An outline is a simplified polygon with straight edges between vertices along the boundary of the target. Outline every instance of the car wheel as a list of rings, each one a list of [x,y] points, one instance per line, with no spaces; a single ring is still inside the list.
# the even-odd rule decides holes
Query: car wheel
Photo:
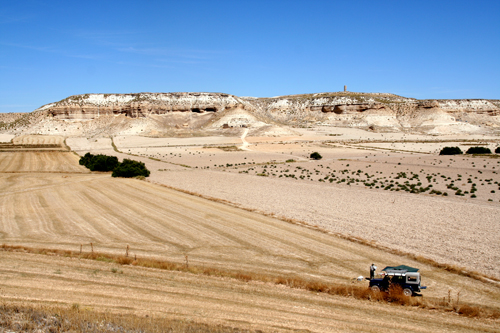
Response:
[[[374,287],[373,285],[370,289],[374,292],[380,292],[380,290],[379,286],[374,285]]]
[[[410,288],[407,288],[403,289],[403,294],[406,296],[412,296],[413,293],[411,289]]]

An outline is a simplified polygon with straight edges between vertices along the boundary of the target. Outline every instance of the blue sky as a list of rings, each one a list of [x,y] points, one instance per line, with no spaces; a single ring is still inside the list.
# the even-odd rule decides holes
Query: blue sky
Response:
[[[71,95],[90,93],[115,93],[188,91],[221,92],[242,96],[266,97],[291,94],[341,91],[346,84],[349,91],[368,92],[388,92],[421,99],[476,98],[500,99],[500,1],[473,0],[469,1],[358,1],[354,0],[336,1],[178,1],[90,1],[2,1],[0,5],[0,112],[29,112],[44,104],[60,100]]]

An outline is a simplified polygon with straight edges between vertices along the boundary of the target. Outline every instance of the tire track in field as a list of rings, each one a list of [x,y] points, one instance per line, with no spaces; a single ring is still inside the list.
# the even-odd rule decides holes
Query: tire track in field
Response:
[[[75,177],[51,173],[49,174],[42,174],[31,173],[29,174],[17,174],[9,175],[9,184],[4,187],[0,193],[0,197],[23,193],[42,191],[59,187],[67,187],[73,184],[82,183],[98,182],[103,178],[108,176],[106,175],[93,175],[89,177],[85,176],[81,177],[78,173]],[[0,180],[6,177],[5,173],[3,176],[0,172]],[[71,177],[71,181],[67,178]]]
[[[18,152],[0,152],[0,173],[3,172],[62,172],[85,173],[90,173],[84,167],[79,165],[72,152],[48,152],[28,151]]]
[[[176,205],[186,205],[180,201],[181,196],[193,202],[190,206],[184,206],[185,209],[194,209],[191,207],[201,205],[208,206],[215,211],[224,212],[224,224],[221,228],[230,228],[236,231],[233,234],[238,235],[245,234],[244,238],[248,238],[248,232],[253,232],[252,237],[257,240],[262,238],[261,245],[253,244],[255,246],[263,248],[270,244],[275,248],[282,249],[284,253],[296,252],[300,249],[303,252],[299,256],[309,261],[314,260],[321,262],[331,262],[333,253],[338,257],[337,261],[343,261],[347,259],[352,259],[357,255],[353,255],[351,249],[347,248],[340,253],[340,248],[336,245],[332,247],[331,237],[317,232],[312,232],[308,229],[288,224],[284,224],[283,222],[275,223],[275,220],[253,213],[244,212],[250,216],[242,217],[241,211],[223,204],[215,203],[191,196],[177,194],[172,200],[176,200]],[[202,211],[206,212],[207,209],[196,209],[196,211]],[[279,237],[274,235],[286,233],[287,234]],[[291,240],[300,238],[301,242]],[[306,247],[301,245],[301,243],[309,245]],[[203,221],[202,216],[198,215],[201,221]],[[222,215],[215,217],[219,220]],[[219,221],[212,221],[216,223]]]
[[[249,225],[248,220],[241,223],[236,222],[233,218],[225,216],[227,213],[215,215],[217,207],[213,207],[213,204],[204,201],[201,208],[199,202],[193,202],[189,204],[185,204],[186,199],[191,200],[195,199],[194,197],[186,198],[182,202],[178,199],[182,196],[178,196],[172,206],[180,206],[177,211],[187,212],[194,217],[188,218],[185,212],[178,217],[187,221],[193,224],[205,228],[205,230],[201,230],[205,235],[209,233],[217,236],[217,238],[223,238],[248,249],[259,250],[256,252],[263,252],[264,247],[260,246],[256,246],[255,241],[251,242],[245,239],[258,239],[264,236],[269,237],[269,234],[263,234],[262,230],[253,234],[249,234],[252,230],[247,227],[241,228],[242,225]],[[162,200],[165,195],[164,191],[157,193],[157,197],[162,196]],[[158,209],[161,209],[161,203],[158,203]],[[226,244],[226,246],[235,246],[231,244]],[[265,250],[264,253],[269,253],[269,250]],[[207,215],[212,217],[207,219]],[[218,245],[210,243],[214,246]],[[248,219],[245,216],[244,220]],[[243,217],[237,216],[241,219]],[[210,220],[210,222],[204,222]]]
[[[355,257],[347,251],[343,251],[343,256],[339,258],[337,247],[332,246],[331,237],[299,227],[290,225],[280,221],[276,225],[276,234],[284,233],[283,229],[289,231],[296,230],[294,234],[283,237],[273,237],[273,230],[266,230],[272,228],[273,223],[272,219],[263,217],[257,214],[250,214],[249,220],[241,218],[241,215],[235,215],[235,219],[231,218],[222,228],[233,228],[237,236],[241,235],[246,239],[252,236],[253,240],[252,246],[248,249],[266,249],[268,254],[270,249],[274,250],[273,255],[273,259],[277,259],[281,256],[281,260],[292,260],[295,265],[316,267],[322,265],[329,267],[333,263],[341,261],[345,258],[349,258],[345,264],[347,271],[352,271],[355,276],[360,274],[349,264]],[[192,206],[205,205],[218,206],[214,209],[238,211],[237,209],[220,204],[209,202],[205,200],[183,194],[184,197],[187,197],[194,202],[184,209],[192,209]],[[317,242],[320,234],[324,244],[328,244],[330,250],[319,249],[311,254],[308,248],[301,247],[300,242],[312,247],[318,246]],[[265,266],[274,266],[273,271],[278,268],[275,262],[271,264],[268,257]],[[309,255],[297,255],[297,249],[301,248]],[[177,194],[173,200],[177,200],[176,204],[182,204],[180,200],[181,195]],[[283,240],[298,238],[296,243],[285,241]],[[304,235],[311,234],[310,240],[304,240]],[[255,230],[255,234],[249,235],[248,230]],[[281,251],[281,248],[287,248],[291,249],[287,251]],[[244,227],[236,230],[237,225]],[[329,271],[327,275],[336,275]],[[274,243],[268,240],[274,238]],[[203,216],[198,216],[201,221]],[[284,267],[289,269],[291,265]],[[362,257],[365,261],[367,257]],[[281,254],[277,252],[286,252]]]
[[[303,228],[296,231],[299,227],[282,223],[280,230],[277,226],[273,231],[271,219],[263,218],[270,221],[260,221],[262,217],[256,214],[245,212],[248,216],[236,215],[233,208],[221,204],[209,202],[205,200],[183,194],[176,193],[174,200],[176,206],[181,206],[182,211],[188,211],[195,217],[188,219],[185,215],[180,218],[202,226],[207,230],[201,230],[205,236],[210,230],[219,237],[230,240],[239,245],[240,251],[244,249],[251,252],[255,255],[266,256],[267,261],[260,264],[271,265],[269,259],[274,259],[272,265],[277,269],[276,259],[289,262],[280,268],[290,269],[291,264],[311,266],[332,262],[332,254],[335,249],[331,244],[326,245],[326,236],[318,233],[314,236],[304,241],[304,235],[311,232]],[[164,191],[156,191],[155,200],[166,195]],[[211,243],[207,248],[203,245],[196,249],[197,253],[202,248],[207,249],[217,247]],[[324,238],[324,244],[316,244],[319,234]],[[300,244],[302,243],[314,246],[318,250],[313,250]],[[205,218],[208,213],[215,217],[209,219]],[[192,202],[186,205],[187,199]],[[134,194],[138,191],[128,191]],[[228,243],[225,247],[232,247]],[[217,210],[219,215],[214,215]],[[298,241],[290,241],[295,238]],[[232,259],[237,262],[238,258]],[[279,237],[274,234],[281,234]]]
[[[122,220],[129,226],[137,229],[148,236],[152,240],[162,243],[168,243],[176,247],[184,248],[196,246],[199,237],[192,237],[193,234],[199,233],[199,230],[193,230],[190,232],[187,230],[190,226],[185,223],[175,223],[175,221],[181,221],[184,216],[171,209],[171,206],[165,203],[160,206],[155,206],[152,202],[154,199],[145,195],[141,190],[136,188],[132,189],[125,183],[120,180],[109,180],[115,186],[103,186],[95,184],[95,186],[103,195],[103,199],[109,200],[121,208],[121,214],[127,214],[130,218]],[[160,239],[151,235],[161,235]],[[125,197],[123,193],[129,194]],[[139,220],[141,225],[137,226]]]
[[[22,156],[22,154],[20,157],[18,153],[0,153],[0,157],[1,156],[7,161],[4,164],[3,170],[0,170],[1,171],[15,170],[19,170],[19,166],[15,167],[12,166],[18,164],[18,160],[23,157]]]

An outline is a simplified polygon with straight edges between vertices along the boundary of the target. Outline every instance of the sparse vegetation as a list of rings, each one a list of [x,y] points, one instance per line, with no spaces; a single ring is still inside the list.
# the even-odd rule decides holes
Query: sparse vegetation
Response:
[[[239,332],[250,333],[256,331],[234,327],[198,322],[158,317],[154,318],[147,316],[113,314],[108,312],[102,313],[89,309],[82,310],[78,303],[74,303],[68,308],[52,306],[34,305],[23,305],[4,303],[0,305],[0,326],[7,332],[120,332],[125,333],[148,332],[172,332],[229,333]]]
[[[346,155],[333,152],[335,148],[321,148],[333,150],[328,151],[328,159],[320,161],[307,160],[308,153],[318,146],[314,143],[301,149],[287,147],[279,154],[264,154],[258,155],[255,151],[248,155],[244,152],[230,154],[215,150],[201,153],[211,157],[196,165],[197,149],[172,147],[151,149],[143,155],[138,148],[132,148],[132,153],[149,157],[148,163],[155,166],[155,170],[180,170],[181,161],[192,168],[189,173],[194,174],[207,167],[207,163],[218,171],[212,174],[224,174],[220,171],[245,173],[244,177],[259,184],[269,183],[282,185],[280,178],[289,183],[302,182],[297,185],[302,188],[306,181],[319,190],[324,189],[328,191],[330,187],[342,187],[347,190],[348,186],[361,186],[355,191],[363,197],[368,196],[376,197],[396,210],[402,208],[398,198],[404,198],[412,194],[422,195],[417,201],[436,202],[445,201],[453,204],[473,197],[473,202],[490,200],[489,209],[498,206],[499,192],[498,177],[492,169],[498,168],[497,161],[480,157],[462,156],[454,159],[447,157],[441,158],[437,157],[438,149],[420,159],[422,155],[418,155],[408,163],[409,153],[395,154],[390,150],[391,158],[387,158],[388,153],[384,152],[381,160],[379,151],[376,157],[367,152],[360,154],[363,159],[359,158],[356,151],[348,151]],[[95,260],[96,269],[92,276],[93,280],[108,278],[121,281],[127,278],[129,271],[137,269],[124,266],[122,271],[118,265],[128,265],[177,270],[195,274],[233,278],[242,281],[262,281],[268,284],[281,284],[294,288],[299,288],[312,291],[340,295],[380,302],[385,302],[418,306],[457,313],[463,316],[493,317],[489,308],[475,305],[469,295],[465,297],[464,304],[438,300],[434,289],[430,289],[430,293],[421,298],[410,301],[426,303],[422,306],[417,303],[407,304],[404,299],[399,299],[397,293],[376,295],[372,293],[366,294],[366,288],[357,289],[355,282],[352,287],[346,283],[350,289],[341,283],[331,283],[320,274],[317,281],[304,274],[316,274],[317,269],[301,268],[296,275],[278,276],[282,273],[267,270],[265,275],[258,269],[247,269],[239,270],[230,265],[214,267],[209,262],[201,265],[195,255],[192,261],[190,256],[189,265],[175,262],[176,258],[167,253],[167,258],[173,262],[161,260],[157,261],[145,258],[107,256],[95,253],[88,258]],[[151,186],[151,184],[123,181],[117,182],[101,175],[85,174],[85,170],[74,163],[75,159],[72,155],[72,160],[79,172],[82,180],[99,178],[107,182],[107,188],[100,188],[94,180],[91,189],[101,201],[106,196],[114,198],[113,207],[114,211],[106,210],[103,202],[98,205],[104,214],[117,221],[117,228],[140,230],[148,227],[149,221],[163,225],[155,214],[162,211],[164,200],[155,200],[151,206],[142,198],[146,192],[139,189],[142,185]],[[440,266],[436,263],[427,263],[425,258],[418,258],[420,254],[411,255],[395,252],[386,248],[378,248],[385,252],[404,255],[404,258],[415,260],[458,274],[457,279],[461,279],[465,276],[470,276],[480,281],[488,281],[489,276],[477,274],[471,270],[450,265]],[[63,269],[51,268],[49,273],[60,278],[66,278],[70,274],[66,267],[61,266]],[[122,198],[121,194],[110,189],[110,183],[119,184],[121,192],[128,192],[132,201]],[[51,198],[65,197],[70,208],[69,190],[57,191]],[[212,224],[216,219],[208,213],[202,212],[198,215],[201,222],[208,220]],[[159,253],[154,250],[149,252],[141,248],[138,253],[153,257]],[[445,189],[451,195],[447,199],[432,197],[426,194],[447,195]],[[76,197],[86,200],[91,197],[81,191]],[[157,187],[153,196],[163,196],[161,190]],[[275,178],[273,180],[257,179],[256,175]],[[140,238],[151,239],[150,235],[141,232]],[[48,210],[61,205],[57,203],[53,204],[49,202]],[[355,234],[350,240],[364,244],[362,239],[357,240]],[[45,206],[43,193],[41,189],[40,202]],[[80,311],[86,307],[82,304],[73,309]],[[170,177],[173,173],[163,172],[160,176]],[[289,164],[295,159],[288,159],[297,155],[297,163]],[[176,264],[170,268],[163,268],[167,263]],[[444,273],[440,269],[430,268],[434,272]],[[117,139],[118,146],[123,148],[123,142]],[[472,160],[476,161],[476,169],[472,169]],[[223,199],[210,198],[213,200],[228,203]],[[57,179],[67,177],[67,174],[60,174]],[[23,213],[22,209],[15,209],[16,214]],[[165,169],[157,169],[161,165],[169,166]],[[123,184],[133,184],[133,190]],[[139,212],[145,212],[144,222]],[[377,245],[366,243],[368,245],[378,249]],[[92,216],[86,216],[90,224]],[[436,283],[442,288],[442,280]],[[62,254],[62,256],[73,256],[74,254]],[[248,157],[247,161],[243,162],[243,156]],[[198,217],[188,219],[195,222]],[[458,218],[457,225],[463,226]],[[151,159],[165,163],[151,162]],[[141,205],[133,205],[132,200]],[[123,214],[118,213],[122,206]],[[122,225],[119,220],[128,222]],[[162,237],[156,234],[156,228],[153,236]],[[303,222],[290,220],[298,224]],[[85,252],[79,258],[85,258]],[[177,165],[172,168],[169,163]],[[76,176],[68,175],[74,180]],[[396,192],[403,193],[399,197]],[[78,212],[80,208],[76,209],[72,212]],[[134,221],[139,221],[137,227]],[[312,263],[307,258],[306,263]],[[322,154],[326,150],[319,150]],[[185,207],[192,207],[185,203]],[[168,204],[168,211],[172,208]],[[343,222],[339,220],[339,227]],[[194,224],[186,228],[193,228]],[[422,229],[423,234],[428,231]],[[107,247],[103,251],[110,251]],[[479,281],[472,281],[479,285]],[[213,158],[214,153],[219,155]],[[317,228],[309,225],[308,228]],[[289,271],[295,272],[292,267]],[[94,203],[91,207],[97,207]],[[269,216],[275,216],[269,212]],[[481,266],[479,270],[484,271]],[[187,174],[186,170],[181,171]],[[335,189],[329,193],[334,193]]]

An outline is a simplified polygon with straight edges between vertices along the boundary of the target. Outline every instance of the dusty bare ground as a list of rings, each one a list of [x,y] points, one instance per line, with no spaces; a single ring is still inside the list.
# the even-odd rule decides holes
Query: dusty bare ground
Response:
[[[105,311],[142,316],[175,318],[212,324],[224,324],[245,329],[263,330],[267,332],[307,331],[314,332],[378,332],[382,331],[393,332],[407,331],[416,332],[465,332],[472,331],[493,332],[498,331],[498,321],[475,320],[446,313],[357,300],[345,297],[331,296],[255,282],[246,283],[234,280],[127,266],[116,266],[104,262],[16,253],[3,253],[0,257],[0,291],[3,302],[19,304],[49,304],[67,307],[77,307],[84,311]]]
[[[232,202],[240,206],[299,221],[337,233],[365,239],[381,245],[500,278],[500,252],[498,220],[500,193],[500,159],[468,156],[440,156],[435,153],[445,146],[461,146],[464,151],[472,144],[482,144],[462,141],[438,142],[432,137],[405,136],[400,134],[384,134],[394,139],[427,140],[431,142],[371,143],[360,144],[340,142],[324,142],[325,136],[274,138],[246,138],[251,144],[248,151],[237,150],[237,144],[207,145],[204,138],[197,138],[200,145],[195,145],[195,138],[190,139],[189,144],[181,145],[182,139],[159,139],[120,137],[114,142],[121,151],[137,154],[134,158],[145,162],[152,173],[149,181]],[[123,159],[131,156],[104,149],[105,145],[101,143],[95,151],[93,142],[80,142],[79,147],[99,153],[115,154]],[[324,158],[319,161],[310,161],[309,154],[317,150]],[[410,184],[426,189],[426,192],[410,193]],[[482,145],[493,148],[498,144],[483,140]],[[396,186],[405,186],[405,190]]]

